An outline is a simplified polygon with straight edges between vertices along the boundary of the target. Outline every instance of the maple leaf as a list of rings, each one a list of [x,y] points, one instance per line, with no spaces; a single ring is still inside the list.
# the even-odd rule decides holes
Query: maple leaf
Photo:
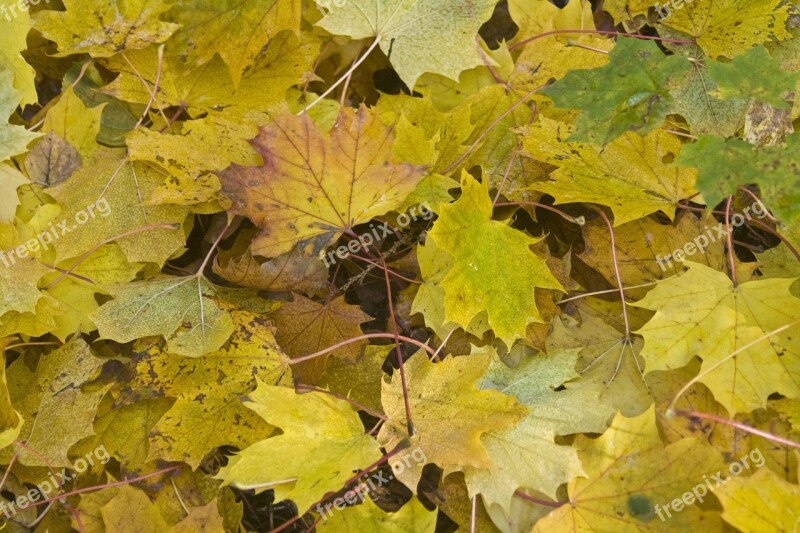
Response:
[[[726,140],[715,136],[703,136],[696,142],[684,147],[677,163],[684,166],[692,166],[698,169],[698,187],[709,205],[715,205],[728,195],[735,193],[737,186],[753,183],[759,184],[764,199],[780,218],[787,222],[795,222],[800,220],[800,211],[797,207],[799,198],[797,191],[798,178],[797,171],[798,161],[797,156],[800,145],[800,134],[793,134],[786,138],[786,146],[766,146],[757,148],[745,141],[735,138]]]
[[[316,24],[334,34],[346,35],[354,39],[374,38],[373,47],[379,44],[384,53],[391,54],[392,65],[407,86],[413,88],[418,78],[425,72],[435,72],[454,79],[463,71],[481,63],[474,40],[479,27],[491,16],[495,4],[494,0],[475,0],[465,3],[449,0],[349,0],[341,3],[326,3],[328,13]],[[431,34],[436,34],[439,38],[431,39]],[[323,1],[317,0],[317,4],[322,7]]]
[[[319,351],[362,334],[360,325],[372,319],[356,306],[347,304],[342,296],[322,304],[298,295],[294,295],[294,300],[283,304],[272,316],[277,327],[277,341],[290,357],[299,357],[315,353]],[[325,368],[326,361],[331,354],[352,362],[357,357],[362,346],[366,344],[366,340],[348,344],[328,354],[296,366],[295,371],[305,383],[316,383],[320,378]]]
[[[112,401],[103,401],[98,409],[97,416],[94,421],[93,427],[95,434],[88,441],[84,441],[83,447],[89,451],[104,447],[110,455],[134,470],[140,469],[147,462],[150,446],[148,439],[148,434],[159,420],[169,411],[175,400],[169,398],[156,398],[141,400],[131,404],[112,408]],[[108,400],[114,400],[110,396],[106,396]]]
[[[643,136],[627,133],[601,150],[591,145],[563,141],[563,137],[572,131],[569,126],[541,117],[536,124],[519,130],[526,155],[558,167],[551,175],[548,181],[533,183],[531,187],[555,196],[557,203],[588,202],[609,206],[614,214],[614,225],[620,225],[660,210],[673,219],[676,203],[692,194],[695,177],[694,172],[685,172],[666,162],[674,158],[681,151],[681,143],[677,138],[660,129]]]
[[[6,376],[10,384],[9,390],[12,403],[25,421],[21,432],[25,436],[27,448],[17,450],[20,462],[29,466],[73,467],[67,453],[70,447],[82,439],[94,434],[92,424],[101,400],[111,385],[104,385],[82,391],[82,387],[96,378],[105,361],[92,354],[87,344],[81,338],[75,338],[60,348],[40,358],[34,372],[27,367],[22,359],[18,359],[8,368]],[[6,447],[2,452],[4,460],[9,460],[12,450]],[[47,424],[36,423],[46,420]]]
[[[382,380],[385,375],[382,368],[391,350],[390,346],[367,345],[363,349],[361,354],[352,362],[342,358],[328,358],[325,371],[320,381],[319,386],[340,394],[378,412],[382,412],[381,399]]]
[[[725,274],[703,265],[685,261],[688,270],[664,281],[651,290],[644,299],[632,305],[656,311],[655,316],[637,332],[644,337],[645,345],[642,353],[648,372],[684,367],[696,354],[704,360],[701,370],[695,380],[705,384],[713,393],[716,399],[731,413],[749,411],[765,406],[769,395],[775,391],[792,398],[800,393],[800,352],[791,331],[767,335],[784,326],[800,321],[800,300],[789,293],[793,279],[770,279],[751,281],[735,286]]]
[[[685,119],[695,135],[713,134],[724,137],[732,136],[743,127],[746,113],[749,103],[746,99],[733,97],[722,99],[717,96],[717,82],[709,76],[708,65],[712,62],[702,57],[696,57],[692,65],[692,69],[685,83],[673,89],[670,93],[674,100],[674,111]]]
[[[438,219],[429,233],[439,248],[453,257],[453,265],[441,281],[445,294],[444,301],[446,319],[466,328],[475,316],[484,311],[488,313],[488,321],[495,334],[509,346],[518,338],[524,337],[527,324],[542,321],[534,300],[533,288],[564,290],[549,270],[544,260],[535,255],[529,248],[536,240],[502,222],[492,220],[493,205],[489,197],[487,184],[481,184],[464,172],[461,183],[463,196],[453,204],[441,206]],[[507,271],[507,265],[516,265],[513,272]]]
[[[638,417],[630,418],[618,415],[610,428],[600,438],[593,440],[579,435],[576,444],[589,479],[579,478],[568,485],[569,501],[539,521],[534,529],[534,533],[591,530],[618,531],[637,531],[645,528],[655,531],[671,531],[709,521],[713,524],[713,518],[696,506],[687,506],[679,513],[675,513],[664,523],[655,514],[675,498],[703,480],[703,476],[717,472],[722,464],[719,454],[705,442],[690,438],[684,439],[665,447],[660,440],[655,421],[655,413],[652,407]]]
[[[300,21],[300,0],[244,0],[179,0],[166,15],[169,20],[181,25],[169,42],[174,46],[172,53],[193,66],[199,66],[212,60],[217,53],[228,66],[234,85],[238,86],[246,69],[254,64],[257,58],[269,41],[283,29],[298,30]]]
[[[148,429],[149,453],[146,460],[161,458],[185,462],[196,469],[207,454],[218,446],[229,445],[243,448],[258,441],[274,429],[255,413],[242,405],[240,398],[255,389],[257,380],[276,385],[291,384],[291,373],[288,367],[288,358],[281,352],[265,318],[243,310],[231,313],[236,328],[229,342],[224,348],[199,358],[187,359],[165,351],[158,346],[150,348],[137,363],[133,388],[176,399],[169,409]]]
[[[722,516],[725,521],[742,532],[770,532],[793,531],[800,522],[800,487],[784,480],[768,469],[760,469],[752,476],[746,478],[738,477],[728,478],[723,486],[719,487],[715,493],[722,504],[724,510]]]
[[[0,224],[8,224],[13,221],[17,208],[20,204],[16,191],[19,186],[28,183],[28,179],[23,174],[13,167],[7,164],[0,164],[0,194],[4,200],[0,204]]]
[[[230,315],[223,311],[212,299],[216,294],[213,285],[200,275],[181,278],[167,278],[120,285],[106,288],[115,298],[101,307],[92,315],[101,337],[125,343],[143,337],[153,335],[163,336],[168,342],[169,349],[175,353],[190,356],[200,356],[218,349],[230,336],[234,329]]]
[[[82,163],[87,164],[93,160],[94,155],[101,147],[96,140],[101,129],[103,112],[108,104],[102,104],[92,108],[87,107],[75,92],[74,87],[68,86],[57,101],[52,107],[45,118],[42,127],[43,132],[54,133],[64,140],[78,152]],[[49,181],[46,185],[53,185]]]
[[[259,381],[257,389],[248,395],[249,400],[243,404],[254,411],[269,423],[282,429],[284,433],[251,445],[229,459],[228,465],[222,468],[216,477],[224,482],[242,488],[273,488],[277,499],[292,499],[299,508],[306,509],[327,493],[339,490],[356,470],[364,468],[381,456],[376,441],[366,433],[358,416],[347,403],[322,393],[297,394],[293,389],[271,386]],[[305,459],[301,462],[276,462],[270,458],[292,456],[299,453]],[[284,409],[273,409],[274,405],[283,405]]]
[[[563,43],[556,39],[537,39],[530,42],[525,45],[515,63],[513,72],[509,79],[509,84],[518,89],[528,91],[545,84],[552,78],[561,79],[571,71],[578,69],[595,68],[602,67],[608,63],[608,55]],[[590,46],[594,49],[609,51],[614,48],[614,41],[604,37],[589,34],[577,36],[581,45]],[[544,57],[553,59],[543,62]],[[553,7],[549,2],[541,2]]]
[[[431,98],[418,98],[410,99],[388,95],[379,99],[378,108],[387,123],[396,123],[396,141],[393,146],[393,152],[401,160],[417,165],[429,165],[432,172],[441,172],[454,163],[464,150],[464,146],[475,128],[471,121],[472,107],[468,104],[462,105],[448,113],[438,110]],[[440,180],[449,178],[433,173],[428,179],[436,175]],[[456,183],[448,188],[458,187]],[[414,192],[420,192],[418,187]]]
[[[19,94],[13,87],[13,76],[12,72],[4,69],[0,71],[0,85],[3,89],[0,93],[0,118],[4,123],[2,129],[0,129],[0,161],[4,161],[15,155],[22,153],[26,150],[26,146],[33,140],[41,136],[40,134],[28,131],[23,126],[5,124],[6,119],[15,111],[20,101]]]
[[[181,135],[162,134],[151,130],[138,130],[131,133],[127,138],[130,159],[137,161],[148,161],[158,164],[169,171],[173,176],[190,181],[195,180],[205,172],[222,170],[234,163],[245,166],[255,166],[264,163],[247,141],[255,137],[258,131],[254,125],[230,120],[224,115],[215,113],[198,120],[184,121]]]
[[[609,54],[609,63],[599,68],[571,71],[562,79],[540,91],[551,98],[559,107],[578,108],[583,110],[576,122],[576,132],[569,138],[573,141],[586,141],[601,145],[607,144],[627,131],[634,131],[643,135],[660,126],[664,119],[673,109],[673,99],[669,92],[683,80],[691,65],[685,58],[677,56],[665,56],[653,41],[621,38]]]
[[[47,10],[38,12],[34,18],[34,26],[48,38],[59,44],[59,56],[66,56],[72,54],[87,53],[95,57],[109,57],[126,50],[145,48],[154,43],[162,43],[180,26],[159,20],[160,16],[170,9],[171,0],[100,0],[90,3],[79,0],[64,0],[65,12]]]
[[[455,264],[454,258],[447,253],[441,250],[433,239],[428,239],[425,245],[417,247],[417,259],[422,280],[411,306],[411,313],[421,313],[427,326],[442,338],[446,337],[450,331],[459,325],[446,318],[445,301],[445,289],[440,283]],[[464,330],[480,338],[489,328],[485,312],[481,312],[472,319]]]
[[[488,367],[489,357],[481,354],[461,357],[449,357],[435,364],[420,352],[405,363],[405,370],[408,387],[408,399],[413,417],[415,433],[410,439],[412,446],[418,446],[428,461],[446,469],[462,466],[491,467],[491,460],[481,440],[482,434],[516,425],[528,412],[511,397],[494,390],[479,390],[475,384]],[[392,449],[408,437],[403,392],[399,376],[395,376],[390,382],[383,382],[382,403],[388,420],[381,429],[377,439],[385,446]],[[469,413],[468,417],[459,414]]]
[[[221,516],[218,507],[218,501],[214,499],[206,505],[202,507],[194,507],[185,518],[173,526],[169,533],[211,533],[215,531],[222,531],[225,529],[223,516]]]
[[[603,10],[610,14],[616,21],[628,21],[640,16],[645,15],[649,12],[650,8],[660,5],[657,0],[608,0],[604,3]]]
[[[405,163],[395,162],[391,152],[393,130],[384,126],[376,115],[362,107],[356,112],[344,109],[331,134],[323,132],[305,115],[299,117],[283,113],[262,129],[252,143],[264,160],[264,167],[246,168],[234,165],[220,174],[224,193],[234,201],[233,212],[247,216],[263,230],[253,241],[253,253],[273,257],[289,251],[296,242],[315,240],[314,253],[332,243],[344,232],[398,207],[422,177],[422,168]]]
[[[608,229],[602,220],[597,219],[584,225],[583,230],[586,247],[580,258],[602,274],[610,284],[616,284],[615,276],[618,269],[624,287],[632,287],[662,279],[681,270],[683,264],[671,257],[674,250],[681,249],[688,243],[695,242],[701,244],[690,258],[718,270],[725,269],[724,240],[709,238],[710,229],[719,224],[712,216],[696,218],[691,215],[679,215],[673,225],[660,224],[651,218],[638,219],[614,228],[615,239],[616,267]],[[643,287],[639,290],[626,288],[626,295],[643,297],[649,287]]]
[[[579,304],[579,313],[574,317],[564,314],[554,320],[545,342],[548,353],[568,349],[580,349],[578,361],[575,369],[582,379],[568,381],[564,386],[590,398],[595,397],[627,416],[638,416],[652,403],[652,396],[642,374],[643,363],[639,361],[642,342],[639,338],[629,339],[621,319],[620,307],[587,299]]]
[[[157,505],[152,502],[144,492],[129,485],[123,485],[112,498],[101,507],[100,512],[103,526],[108,530],[124,533],[133,533],[143,531],[168,531],[168,526],[161,514]]]
[[[773,248],[758,256],[759,262],[759,267],[763,272],[766,277],[775,278],[800,278],[800,265],[788,246],[782,245],[775,248]],[[796,224],[781,232],[781,233],[796,250],[800,244],[800,225]],[[792,294],[799,295],[795,287]]]
[[[38,99],[35,83],[35,70],[25,61],[20,52],[24,51],[27,47],[27,36],[32,27],[32,22],[28,11],[22,10],[15,18],[5,17],[0,17],[0,63],[2,70],[13,73],[13,86],[20,95],[22,104],[36,103]],[[3,86],[6,87],[7,80],[3,79]]]
[[[416,497],[407,502],[397,511],[390,513],[385,512],[373,502],[368,496],[361,504],[346,509],[321,522],[318,526],[319,531],[333,533],[346,532],[368,528],[372,531],[379,531],[389,533],[432,533],[436,530],[437,513],[433,511],[428,511]]]
[[[671,10],[669,16],[661,20],[660,24],[695,38],[699,46],[711,57],[715,58],[720,56],[733,57],[755,46],[774,39],[779,41],[791,38],[791,34],[786,30],[786,22],[789,16],[788,5],[784,5],[778,0],[766,0],[758,2],[752,2],[748,0],[708,0],[697,2],[688,2],[681,5],[681,9]],[[743,26],[748,31],[740,31]]]
[[[0,268],[0,317],[11,311],[23,312],[36,312],[36,306],[42,295],[37,286],[38,282],[48,271],[45,267],[32,258],[17,259],[13,264]]]
[[[145,204],[149,196],[163,181],[163,176],[158,170],[140,162],[131,162],[120,150],[104,150],[96,155],[96,162],[83,167],[71,175],[70,179],[47,189],[47,193],[57,200],[62,208],[61,213],[51,219],[57,238],[54,243],[58,258],[65,259],[77,257],[93,249],[96,244],[116,240],[130,261],[143,261],[163,264],[184,242],[183,232],[179,228],[190,211],[186,206],[149,206]],[[80,211],[86,217],[86,207],[104,199],[108,203],[107,215],[100,214],[98,209],[84,224],[76,224],[76,216]],[[159,227],[145,232],[140,229],[146,226],[174,224],[177,228]]]
[[[741,54],[734,57],[730,63],[724,63],[713,61],[708,63],[709,77],[718,84],[718,93],[724,98],[736,97],[748,99],[755,99],[779,108],[786,108],[790,106],[785,96],[795,88],[798,78],[796,74],[781,71],[778,60],[772,57],[763,46],[756,46]]]
[[[509,512],[513,493],[519,488],[530,488],[554,498],[559,486],[584,473],[575,449],[554,443],[555,436],[576,432],[600,432],[607,428],[606,423],[613,413],[609,407],[598,403],[597,399],[580,391],[567,390],[555,393],[553,389],[578,376],[574,372],[578,349],[548,356],[532,357],[522,361],[516,368],[509,368],[495,357],[481,381],[481,389],[492,389],[515,396],[520,403],[530,408],[530,414],[515,427],[486,432],[481,439],[494,465],[492,469],[465,468],[465,479],[471,495],[479,493],[488,505],[499,504],[505,511]]]
[[[310,70],[319,46],[319,39],[306,33],[300,38],[290,31],[284,31],[271,39],[254,64],[245,71],[236,86],[228,68],[222,59],[216,56],[206,63],[188,73],[184,72],[184,63],[178,58],[167,56],[160,61],[156,47],[126,52],[125,57],[113,57],[103,61],[106,67],[121,74],[103,89],[104,93],[120,99],[147,105],[151,100],[151,87],[157,87],[153,108],[159,109],[177,105],[187,110],[194,118],[206,113],[223,111],[234,120],[243,118],[259,124],[265,122],[263,113],[275,111],[285,106],[286,92],[306,72]]]
[[[250,250],[238,257],[230,258],[220,255],[213,265],[215,273],[237,285],[261,290],[282,291],[294,291],[312,295],[317,293],[327,286],[328,271],[316,257],[307,257],[300,247],[295,247],[290,251],[264,263],[259,263],[253,256]]]

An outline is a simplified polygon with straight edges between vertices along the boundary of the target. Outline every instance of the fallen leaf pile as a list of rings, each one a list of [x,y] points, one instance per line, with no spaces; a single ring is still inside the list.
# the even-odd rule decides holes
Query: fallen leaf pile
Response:
[[[0,0],[0,350],[0,528],[5,532],[498,532],[509,533],[685,531],[799,532],[800,515],[800,132],[800,3],[789,0],[260,0]]]

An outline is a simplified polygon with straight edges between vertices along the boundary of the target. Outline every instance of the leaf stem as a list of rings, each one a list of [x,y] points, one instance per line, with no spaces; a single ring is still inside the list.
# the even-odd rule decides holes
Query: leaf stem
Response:
[[[705,419],[733,427],[744,431],[751,434],[757,435],[768,440],[787,446],[800,449],[800,443],[779,437],[773,434],[763,431],[733,420],[727,419],[711,414],[694,411],[674,410],[672,414],[683,417]]]
[[[352,74],[366,59],[375,48],[381,42],[381,35],[377,35],[373,42],[363,55],[356,60],[347,71],[340,78],[315,100],[298,113],[299,116],[305,113],[326,97],[340,85],[344,81],[349,78]]]
[[[695,39],[688,40],[680,39],[670,39],[658,37],[614,31],[575,29],[564,29],[560,30],[554,30],[539,34],[519,42],[509,47],[509,52],[528,43],[543,37],[561,34],[594,34],[629,37],[641,39],[680,44],[695,44]]]
[[[504,202],[496,203],[495,207],[509,206],[520,205],[518,206],[528,205],[544,209],[550,211],[559,215],[566,220],[577,225],[583,226],[586,222],[580,217],[576,218],[571,216],[566,213],[551,206],[531,201],[516,201],[514,202]]]
[[[137,477],[101,485],[86,487],[78,489],[36,502],[19,509],[21,511],[27,509],[33,508],[75,495],[96,490],[131,484],[145,479],[170,472],[180,468],[184,465],[176,465],[161,470]]]
[[[630,328],[624,291],[618,264],[615,241],[615,237],[612,225],[605,213],[600,209],[596,209],[596,210],[608,228],[610,235],[610,239],[612,258],[614,266],[615,275],[617,282],[622,305],[622,309],[625,326],[625,335],[626,341],[630,341]]]
[[[560,507],[565,504],[557,502],[553,502],[531,496],[519,490],[514,491],[514,495],[532,503],[534,503],[545,506],[556,508]]]
[[[729,264],[731,278],[734,287],[738,286],[735,264],[735,258],[732,237],[732,233],[730,225],[730,212],[733,196],[728,196],[726,204],[724,219],[726,228],[727,248],[728,246],[727,253]]]

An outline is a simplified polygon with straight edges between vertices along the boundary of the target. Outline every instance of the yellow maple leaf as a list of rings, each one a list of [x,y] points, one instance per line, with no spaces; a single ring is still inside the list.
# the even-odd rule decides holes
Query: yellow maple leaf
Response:
[[[770,393],[778,392],[788,397],[800,395],[800,348],[793,332],[785,327],[800,322],[800,300],[789,292],[793,279],[768,279],[752,281],[735,286],[725,274],[701,264],[685,261],[687,270],[659,284],[642,300],[632,305],[656,311],[655,316],[637,332],[644,337],[645,344],[642,353],[648,372],[684,367],[696,355],[704,360],[700,373],[693,381],[700,381],[710,388],[715,397],[730,413],[747,412],[765,406]]]

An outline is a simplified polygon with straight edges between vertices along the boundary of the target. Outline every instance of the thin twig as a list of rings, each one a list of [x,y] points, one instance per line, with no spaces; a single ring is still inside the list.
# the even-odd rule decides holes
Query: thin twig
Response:
[[[370,334],[364,334],[353,338],[347,339],[327,348],[314,353],[297,358],[294,358],[288,363],[292,365],[313,359],[335,350],[343,346],[366,339],[373,338],[384,338],[395,339],[395,335],[388,333],[372,333]],[[396,336],[401,340],[415,345],[425,350],[432,355],[436,353],[433,348],[415,339],[401,335]]]

